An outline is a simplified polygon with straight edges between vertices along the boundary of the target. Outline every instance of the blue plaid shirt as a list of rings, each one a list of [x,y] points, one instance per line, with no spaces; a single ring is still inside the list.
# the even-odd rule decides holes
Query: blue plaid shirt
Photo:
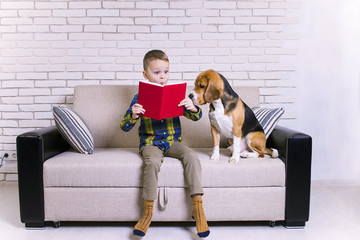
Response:
[[[153,145],[159,147],[161,150],[166,151],[168,150],[174,141],[182,142],[181,131],[181,126],[179,117],[170,118],[159,120],[152,119],[147,117],[140,116],[140,125],[138,130],[140,139],[140,143],[139,148],[146,145]],[[133,99],[131,103],[129,108],[125,114],[120,124],[121,129],[126,132],[130,131],[134,126],[139,119],[132,119],[132,106],[136,103],[138,103],[138,94],[136,94]],[[200,119],[202,115],[202,110],[198,107],[198,112],[194,113],[184,108],[184,116],[189,119],[196,121]]]

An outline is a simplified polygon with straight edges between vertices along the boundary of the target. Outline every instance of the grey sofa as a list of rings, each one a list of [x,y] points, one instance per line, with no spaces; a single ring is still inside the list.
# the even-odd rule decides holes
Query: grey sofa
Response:
[[[142,160],[138,153],[139,140],[136,126],[128,133],[121,131],[120,122],[132,99],[137,90],[137,86],[103,85],[101,86],[79,86],[75,88],[73,109],[85,120],[93,135],[95,143],[95,149],[92,155],[80,154],[71,149],[54,126],[25,133],[17,137],[19,188],[21,221],[29,228],[43,228],[47,222],[54,222],[57,227],[61,221],[138,221],[142,211],[142,182],[141,178],[142,168]],[[196,123],[181,116],[184,143],[194,149],[201,159],[204,194],[203,198],[207,221],[268,221],[273,225],[277,220],[289,227],[304,226],[309,216],[311,157],[311,136],[282,127],[276,127],[268,139],[268,146],[279,150],[280,157],[275,159],[267,157],[260,159],[242,159],[236,164],[229,164],[230,153],[226,149],[226,140],[222,138],[221,160],[217,162],[209,160],[212,149],[212,142],[208,117],[208,106],[203,106],[203,118]],[[159,174],[158,198],[154,208],[153,221],[191,221],[191,201],[184,178],[182,165],[177,159],[165,158]],[[258,88],[236,87],[234,88],[250,107],[259,105]]]

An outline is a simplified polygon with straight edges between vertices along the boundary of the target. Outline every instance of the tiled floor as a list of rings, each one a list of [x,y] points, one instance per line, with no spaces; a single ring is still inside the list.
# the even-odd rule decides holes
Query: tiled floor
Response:
[[[287,229],[280,225],[271,228],[265,223],[210,223],[211,235],[206,239],[233,240],[245,239],[248,240],[267,240],[272,239],[283,240],[360,240],[360,186],[316,186],[312,187],[310,220],[304,229]],[[73,240],[93,240],[138,239],[131,234],[135,223],[62,223],[60,228],[46,227],[45,230],[26,230],[19,219],[18,192],[17,183],[13,182],[0,182],[0,238],[6,240],[62,240],[66,239]],[[141,239],[168,240],[177,239],[186,240],[198,239],[194,223],[178,224],[173,224],[152,224],[148,231],[147,236]]]

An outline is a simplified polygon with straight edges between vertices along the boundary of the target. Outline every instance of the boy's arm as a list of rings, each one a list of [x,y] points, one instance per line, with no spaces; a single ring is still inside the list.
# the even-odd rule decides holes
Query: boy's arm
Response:
[[[131,130],[134,126],[136,123],[138,119],[133,119],[132,116],[132,106],[138,102],[138,98],[136,97],[139,95],[135,95],[131,103],[129,108],[126,112],[120,124],[120,128],[124,131],[127,132]]]
[[[200,119],[201,119],[202,115],[202,110],[198,106],[194,106],[199,110],[197,112],[193,112],[184,108],[184,115],[185,117],[194,121],[196,121]]]

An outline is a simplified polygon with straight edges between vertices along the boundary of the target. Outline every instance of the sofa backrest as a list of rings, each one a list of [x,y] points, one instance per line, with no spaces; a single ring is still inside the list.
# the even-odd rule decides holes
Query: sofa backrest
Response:
[[[80,85],[75,87],[74,100],[74,110],[84,119],[93,135],[95,147],[99,148],[132,147],[138,148],[139,143],[138,130],[139,120],[131,131],[125,132],[120,129],[120,123],[134,96],[138,90],[138,85]],[[208,147],[212,147],[212,140],[210,132],[210,123],[208,117],[209,104],[201,106],[204,116],[198,121],[195,122],[180,116],[182,127],[182,134],[184,142],[187,146],[197,148]],[[258,88],[254,87],[234,87],[234,89],[239,95],[250,107],[259,106],[259,97]],[[223,148],[226,144],[226,139],[222,138],[221,145]],[[193,88],[194,87],[187,87],[187,96]]]

